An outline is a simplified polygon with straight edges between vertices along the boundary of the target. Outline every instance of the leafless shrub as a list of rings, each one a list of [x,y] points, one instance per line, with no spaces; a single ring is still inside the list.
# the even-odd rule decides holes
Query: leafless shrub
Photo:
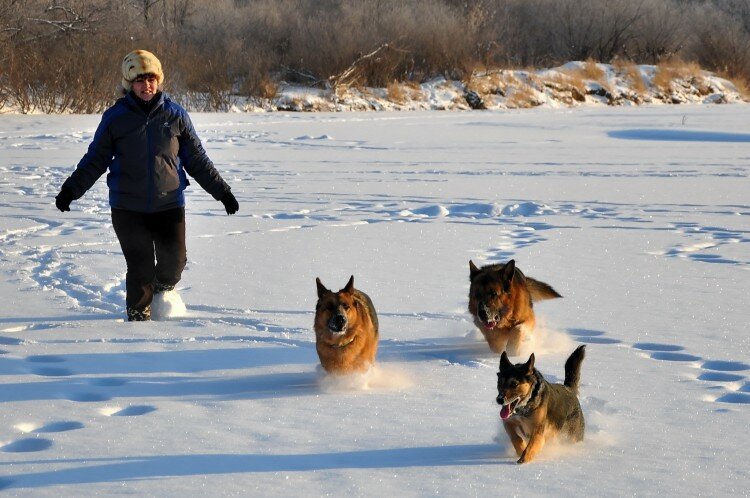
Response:
[[[721,10],[704,5],[699,11],[694,28],[694,36],[689,54],[701,65],[712,70],[723,72],[732,76],[750,77],[750,34],[746,23],[750,23],[750,15],[744,20]]]
[[[640,63],[655,64],[665,58],[673,57],[681,51],[690,35],[690,23],[695,15],[695,10],[685,5],[678,5],[675,1],[658,0],[645,2],[643,6],[644,15],[639,18],[633,27],[633,35],[623,47],[622,51],[616,55],[632,60],[636,60]]]

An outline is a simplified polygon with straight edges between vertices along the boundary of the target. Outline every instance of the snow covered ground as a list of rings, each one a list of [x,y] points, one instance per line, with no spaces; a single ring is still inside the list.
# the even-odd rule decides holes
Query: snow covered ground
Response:
[[[205,146],[240,201],[240,212],[232,217],[194,184],[188,195],[188,266],[179,287],[188,316],[138,324],[123,322],[124,260],[111,227],[103,179],[66,214],[55,211],[53,197],[92,139],[99,116],[1,116],[0,125],[0,487],[8,496],[323,496],[623,496],[746,496],[750,487],[748,428],[750,424],[750,285],[750,126],[745,105],[677,106],[449,113],[426,112],[322,114],[197,114],[193,116]],[[588,345],[582,372],[581,400],[587,422],[586,442],[573,447],[546,446],[538,462],[517,466],[500,427],[495,385],[498,360],[480,339],[467,313],[468,261],[483,264],[511,259],[527,274],[552,284],[565,298],[537,305],[538,328],[534,345],[538,368],[552,381],[561,381],[564,359],[581,342]],[[382,338],[377,369],[367,376],[335,381],[320,374],[312,329],[316,276],[332,289],[342,288],[352,273],[357,287],[371,295],[380,316]]]

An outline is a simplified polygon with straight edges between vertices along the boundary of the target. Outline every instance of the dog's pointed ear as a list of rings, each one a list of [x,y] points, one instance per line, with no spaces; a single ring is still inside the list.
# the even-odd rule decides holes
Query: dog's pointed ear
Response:
[[[509,292],[511,284],[513,280],[515,273],[515,262],[512,258],[508,263],[507,262],[501,271],[501,277],[503,289],[505,292]]]
[[[324,295],[331,292],[330,291],[330,290],[325,287],[321,282],[319,278],[316,278],[317,294],[319,299],[320,298]]]
[[[534,369],[535,357],[534,353],[532,353],[529,358],[529,360],[525,363],[524,367],[527,369],[527,373],[530,374],[532,373]]]
[[[510,368],[514,365],[510,362],[506,352],[504,350],[503,352],[500,359],[500,369],[501,371],[506,370]]]
[[[479,268],[476,267],[472,260],[469,261],[470,276],[470,280],[473,279],[476,274],[480,272]]]
[[[342,291],[347,293],[351,293],[353,291],[354,287],[354,276],[352,275],[349,280],[348,282]]]

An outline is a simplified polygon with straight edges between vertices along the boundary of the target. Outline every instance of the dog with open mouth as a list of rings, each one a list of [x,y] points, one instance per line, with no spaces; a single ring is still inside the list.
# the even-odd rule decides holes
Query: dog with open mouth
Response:
[[[316,279],[318,299],[315,312],[314,327],[316,338],[316,349],[322,366],[326,372],[336,374],[346,374],[356,372],[365,372],[374,364],[378,346],[379,332],[378,318],[371,300],[367,294],[354,288],[354,279],[352,275],[345,287],[337,292],[333,292],[325,287],[318,278]]]
[[[519,354],[520,345],[533,330],[535,325],[535,317],[533,303],[538,301],[563,297],[548,284],[526,276],[515,265],[515,261],[511,259],[508,263],[487,265],[478,269],[470,259],[470,274],[469,309],[475,324],[486,339],[491,350],[496,353],[507,351],[512,356]]]
[[[581,365],[585,355],[585,345],[581,345],[570,355],[565,364],[565,376],[563,384],[550,384],[534,366],[535,358],[533,352],[528,361],[522,364],[511,364],[505,351],[501,355],[497,386],[498,394],[496,401],[501,406],[500,415],[504,428],[510,439],[519,458],[517,463],[521,464],[531,462],[547,441],[557,437],[568,442],[578,442],[583,440],[585,425],[583,413],[577,396],[579,386]]]

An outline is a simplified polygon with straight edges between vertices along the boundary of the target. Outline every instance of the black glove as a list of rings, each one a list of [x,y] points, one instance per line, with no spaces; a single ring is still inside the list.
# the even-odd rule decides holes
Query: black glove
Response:
[[[230,215],[235,214],[239,210],[239,206],[238,202],[232,193],[228,190],[220,200],[223,204],[225,208],[227,214]]]
[[[55,199],[55,205],[61,212],[70,211],[70,203],[74,200],[74,196],[72,192],[66,188],[63,188],[60,192]]]

